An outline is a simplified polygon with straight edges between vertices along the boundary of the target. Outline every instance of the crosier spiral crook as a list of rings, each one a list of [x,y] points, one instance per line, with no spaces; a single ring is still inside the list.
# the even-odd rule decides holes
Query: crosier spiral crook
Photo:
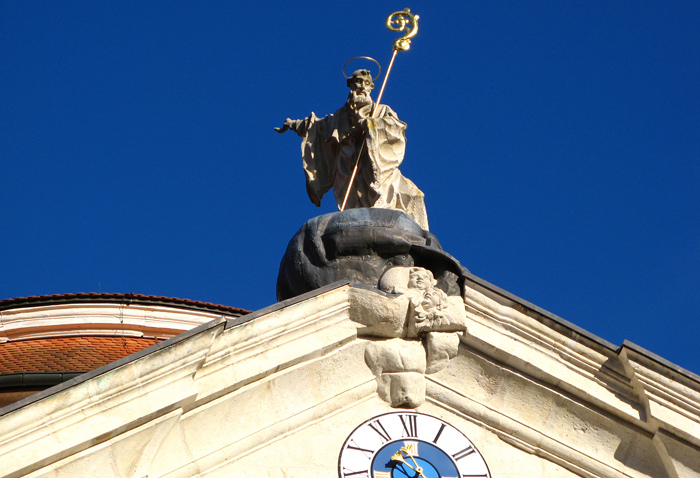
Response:
[[[409,8],[407,8],[402,11],[392,13],[386,20],[386,26],[389,30],[397,32],[407,31],[401,38],[394,41],[393,44],[394,50],[407,51],[410,47],[411,39],[418,33],[418,26],[417,21],[420,17],[411,13]]]

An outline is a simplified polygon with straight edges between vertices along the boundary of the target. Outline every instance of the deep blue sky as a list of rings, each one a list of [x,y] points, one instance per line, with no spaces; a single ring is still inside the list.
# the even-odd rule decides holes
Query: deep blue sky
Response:
[[[289,239],[308,218],[336,209],[330,196],[319,209],[306,199],[298,136],[273,132],[286,118],[328,114],[342,105],[347,93],[340,67],[350,58],[368,54],[387,66],[395,35],[382,26],[386,15],[407,6],[422,17],[411,51],[399,54],[383,100],[410,126],[403,172],[425,192],[432,233],[473,273],[616,344],[628,339],[699,374],[700,234],[700,1],[627,2],[610,0],[517,2],[486,0],[458,2],[322,2],[102,1],[40,2],[28,0],[0,2],[0,298],[75,292],[131,292],[178,297],[255,309],[274,303],[277,268]]]

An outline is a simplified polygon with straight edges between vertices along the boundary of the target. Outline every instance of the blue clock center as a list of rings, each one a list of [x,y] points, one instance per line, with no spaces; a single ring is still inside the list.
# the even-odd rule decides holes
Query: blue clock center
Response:
[[[379,477],[404,478],[439,478],[458,477],[459,473],[456,466],[451,458],[439,448],[427,442],[418,440],[402,440],[388,443],[381,448],[375,456],[371,467],[373,476]]]

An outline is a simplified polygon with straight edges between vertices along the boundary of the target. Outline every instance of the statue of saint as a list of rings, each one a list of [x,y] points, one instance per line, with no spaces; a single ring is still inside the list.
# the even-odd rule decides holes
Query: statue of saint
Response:
[[[299,120],[287,119],[282,127],[274,129],[281,134],[291,128],[302,138],[302,156],[308,194],[311,201],[319,207],[322,196],[332,188],[338,207],[342,206],[349,185],[351,189],[345,208],[360,208],[371,207],[403,210],[423,228],[428,231],[428,222],[423,193],[397,169],[404,159],[406,141],[405,134],[406,124],[400,120],[390,107],[381,104],[372,118],[373,103],[370,94],[374,86],[371,74],[368,70],[361,69],[354,72],[347,82],[350,92],[346,104],[334,113],[318,119],[313,112],[309,117]],[[354,184],[350,185],[352,173],[360,155],[359,162]]]

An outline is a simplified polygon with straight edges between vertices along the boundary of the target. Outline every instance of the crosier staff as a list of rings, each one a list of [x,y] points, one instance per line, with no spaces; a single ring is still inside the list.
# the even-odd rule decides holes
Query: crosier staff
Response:
[[[369,118],[374,118],[376,114],[396,56],[399,51],[405,51],[409,49],[412,38],[417,34],[418,28],[417,21],[420,17],[411,13],[407,7],[404,11],[395,12],[388,16],[385,23],[387,28],[392,31],[399,32],[405,31],[404,35],[393,42],[393,52],[390,63],[387,69],[378,97],[371,114]],[[358,153],[357,158],[340,211],[344,211],[357,173],[360,159],[365,143],[366,139],[362,144]]]

